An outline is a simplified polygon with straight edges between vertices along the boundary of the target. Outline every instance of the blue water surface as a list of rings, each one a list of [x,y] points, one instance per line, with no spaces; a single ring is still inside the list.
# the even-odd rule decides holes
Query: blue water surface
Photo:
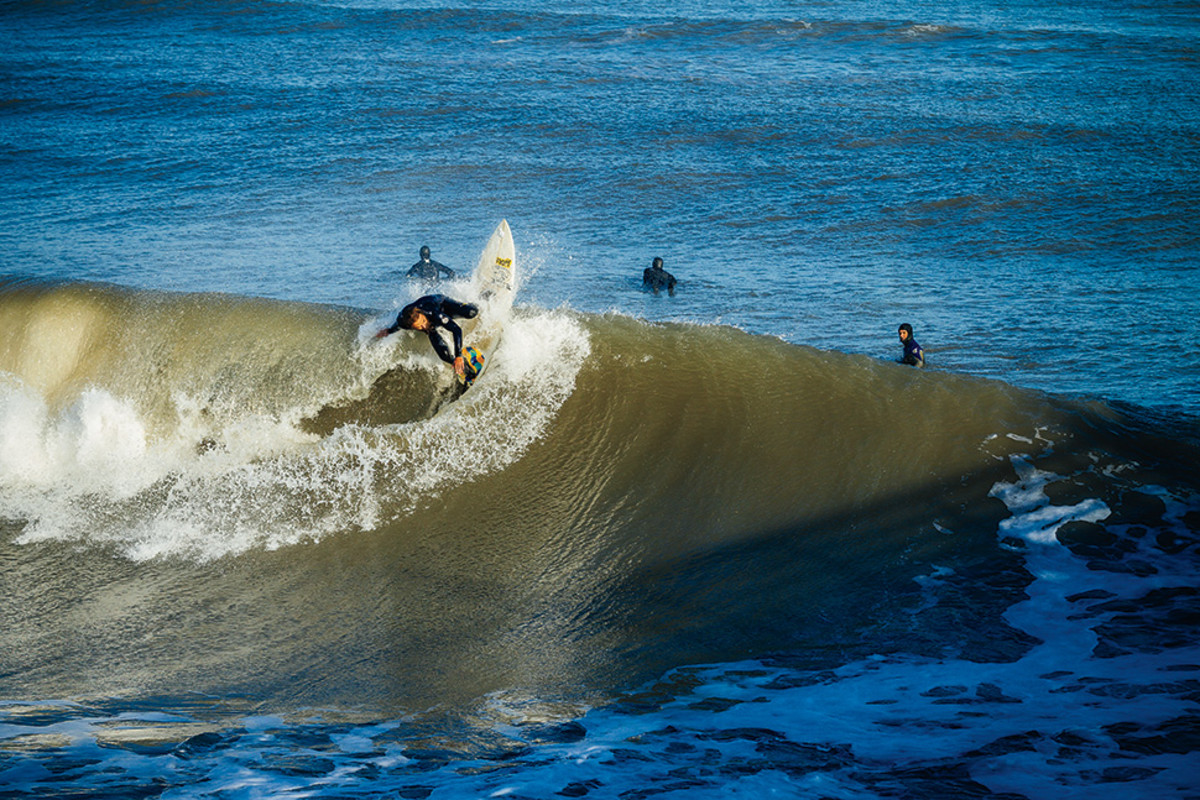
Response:
[[[382,308],[398,295],[394,274],[429,243],[440,261],[467,270],[497,219],[509,218],[525,268],[524,302],[734,325],[826,348],[896,357],[895,325],[910,320],[936,365],[1041,388],[1195,411],[1198,399],[1198,231],[1197,25],[1189,4],[1055,3],[1006,6],[874,3],[640,4],[503,2],[460,7],[431,3],[15,4],[2,17],[4,90],[0,131],[0,270],[159,288],[221,291]],[[657,254],[682,282],[678,297],[667,301],[638,294],[640,270]]]

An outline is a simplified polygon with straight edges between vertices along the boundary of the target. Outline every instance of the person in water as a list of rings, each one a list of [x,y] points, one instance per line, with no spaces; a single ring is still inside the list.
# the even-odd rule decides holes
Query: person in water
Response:
[[[669,295],[673,296],[675,292],[676,280],[674,276],[663,268],[663,258],[655,257],[650,268],[646,268],[643,273],[643,289],[650,289],[656,296],[662,288],[666,288]]]
[[[463,348],[462,330],[453,320],[457,318],[471,319],[478,315],[478,307],[468,303],[461,303],[441,294],[435,294],[422,297],[402,308],[393,325],[378,332],[375,338],[382,338],[403,328],[425,332],[439,358],[452,366],[458,376],[467,378],[469,367],[462,354]],[[453,340],[452,352],[439,329],[449,332]]]
[[[429,246],[422,246],[419,252],[420,260],[408,270],[407,277],[435,283],[444,275],[448,279],[454,278],[454,271],[439,262],[431,259],[431,252]]]
[[[912,326],[908,323],[902,323],[898,329],[899,339],[903,347],[903,352],[900,362],[906,364],[923,368],[925,362],[923,349],[914,338]]]

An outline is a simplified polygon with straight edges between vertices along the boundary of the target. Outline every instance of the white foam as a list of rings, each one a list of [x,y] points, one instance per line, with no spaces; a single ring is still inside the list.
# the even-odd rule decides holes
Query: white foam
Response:
[[[1098,522],[1108,517],[1110,512],[1106,505],[1098,499],[1088,499],[1070,506],[1051,506],[1043,488],[1059,476],[1036,469],[1024,458],[1016,457],[1011,460],[1019,479],[1013,483],[1002,482],[994,486],[990,494],[1001,499],[1014,514],[1000,524],[1000,533],[1035,544],[1047,545],[1055,543],[1057,531],[1068,521]]]
[[[418,508],[435,492],[512,464],[544,431],[574,387],[575,377],[591,349],[585,331],[568,312],[529,312],[514,314],[484,376],[465,397],[423,422],[383,426],[346,425],[324,439],[300,430],[299,421],[313,399],[298,398],[296,413],[283,419],[248,413],[220,420],[209,419],[198,402],[183,396],[174,397],[179,422],[166,437],[154,438],[132,402],[98,389],[88,389],[57,415],[35,391],[12,381],[0,385],[0,515],[29,521],[18,541],[70,540],[112,545],[133,560],[177,555],[205,560],[258,548],[271,549],[316,540],[332,533],[375,528]],[[445,370],[431,355],[397,355],[397,345],[385,346],[360,348],[362,385],[350,389],[364,395],[376,376],[400,363],[410,368]],[[373,335],[376,326],[368,322],[359,336]],[[203,441],[217,442],[214,446],[196,448]]]
[[[22,515],[22,500],[40,492],[54,492],[55,487],[70,486],[78,493],[93,493],[116,499],[126,499],[159,479],[173,460],[168,447],[153,446],[134,405],[100,389],[86,388],[71,404],[57,414],[51,412],[45,400],[27,386],[11,380],[0,385],[0,512],[15,516]]]

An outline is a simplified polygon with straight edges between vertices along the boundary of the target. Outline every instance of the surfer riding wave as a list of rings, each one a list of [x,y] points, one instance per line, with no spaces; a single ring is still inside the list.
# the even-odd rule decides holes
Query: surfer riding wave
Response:
[[[375,338],[383,338],[403,328],[425,332],[439,358],[452,366],[459,377],[470,379],[475,371],[463,356],[463,337],[461,328],[454,322],[454,318],[472,319],[478,315],[478,307],[473,304],[459,302],[441,294],[425,295],[404,307],[398,315],[393,325],[378,332]],[[453,339],[453,351],[439,331],[448,331]]]

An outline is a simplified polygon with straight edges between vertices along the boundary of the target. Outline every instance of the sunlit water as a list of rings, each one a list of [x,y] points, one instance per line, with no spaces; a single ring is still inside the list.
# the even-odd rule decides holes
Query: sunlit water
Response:
[[[464,427],[417,427],[398,444],[370,429],[318,437],[293,425],[310,396],[238,428],[240,449],[198,453],[183,434],[157,449],[133,397],[82,388],[64,413],[5,376],[0,411],[6,639],[0,646],[0,792],[20,796],[554,796],[1073,797],[1186,796],[1196,782],[1196,477],[1159,444],[1195,440],[1200,398],[1200,138],[1197,134],[1197,18],[1191,5],[866,3],[707,5],[497,3],[469,10],[432,3],[53,5],[22,1],[0,13],[0,273],[176,292],[213,292],[360,308],[351,324],[297,310],[323,366],[347,353],[347,383],[384,368],[350,360],[357,329],[418,292],[401,277],[421,247],[465,274],[500,217],[512,224],[523,278],[500,384],[461,414],[495,427],[496,406],[516,392],[524,413],[503,446],[480,453]],[[825,554],[833,576],[854,570],[834,538],[812,551],[790,541],[735,546],[718,525],[713,553],[665,558],[584,609],[618,618],[631,664],[664,669],[538,695],[523,687],[585,670],[571,657],[603,648],[550,633],[590,631],[591,618],[559,620],[517,594],[562,570],[612,588],[564,554],[601,555],[524,519],[522,545],[497,556],[480,530],[446,544],[458,516],[438,506],[519,469],[572,462],[537,449],[579,385],[599,396],[647,362],[621,318],[733,327],[828,351],[895,360],[897,323],[912,322],[932,367],[916,390],[951,428],[977,411],[940,402],[960,374],[1103,403],[1091,423],[1131,411],[1128,450],[1077,454],[1048,422],[972,443],[1004,470],[961,515],[894,520],[885,504],[828,524],[839,532],[911,536],[911,548],[886,548],[882,582],[813,583],[785,636],[776,609],[739,658],[696,664],[745,632],[699,623],[712,642],[688,643],[663,621],[724,613],[704,606],[729,574],[748,581],[771,607],[793,597],[767,578],[782,560]],[[598,506],[592,487],[534,486],[559,504],[544,517],[601,532],[620,531],[626,505]],[[453,465],[406,505],[371,483],[379,464],[396,471],[412,451],[441,453]],[[346,586],[363,593],[319,632],[335,644],[328,659],[279,633],[280,618],[313,624],[306,585],[327,602]],[[285,353],[287,324],[226,327],[188,316],[192,339]],[[619,461],[624,447],[704,460],[716,430],[691,431],[682,417],[678,437],[608,442],[593,450]],[[900,377],[835,359],[836,384],[894,388],[896,425],[929,409],[906,404]],[[392,624],[387,602],[457,593],[453,621]],[[201,640],[208,633],[222,658],[245,652],[245,682],[214,695]],[[674,298],[641,293],[640,272],[658,255],[681,282]],[[494,657],[509,685],[422,673],[460,658],[473,677]],[[674,370],[729,357],[686,349],[715,339],[683,327]],[[407,513],[434,533],[402,546],[379,534]],[[631,492],[628,504],[663,522],[680,515],[669,498]],[[163,674],[153,656],[179,644],[195,661]],[[664,389],[631,398],[649,408],[666,397],[686,414],[688,396]],[[48,353],[78,331],[66,322],[41,333]],[[504,628],[514,616],[515,639],[492,641],[478,631]],[[354,695],[360,702],[316,707],[308,698]],[[1054,448],[1081,458],[1054,472]],[[830,423],[856,453],[871,446]],[[499,564],[528,582],[492,580]],[[9,353],[32,346],[6,329]],[[593,481],[614,493],[600,458]],[[685,567],[675,586],[663,564]],[[730,520],[764,511],[725,509]],[[259,662],[255,642],[277,648]]]

